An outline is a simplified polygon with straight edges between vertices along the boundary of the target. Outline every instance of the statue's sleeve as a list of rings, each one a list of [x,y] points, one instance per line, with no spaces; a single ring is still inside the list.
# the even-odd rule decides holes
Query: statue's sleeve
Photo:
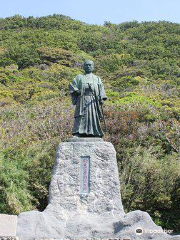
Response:
[[[104,86],[100,78],[99,78],[100,92],[101,99],[106,100],[107,98],[105,91]]]
[[[71,96],[73,105],[76,105],[78,96],[80,93],[80,91],[78,87],[78,77],[79,76],[75,77],[71,83],[69,85],[69,89]]]

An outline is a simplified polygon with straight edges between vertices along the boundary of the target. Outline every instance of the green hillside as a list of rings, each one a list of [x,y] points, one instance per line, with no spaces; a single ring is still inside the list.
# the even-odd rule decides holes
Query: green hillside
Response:
[[[56,147],[60,141],[64,141],[71,136],[71,129],[73,122],[73,108],[68,90],[68,84],[78,74],[83,72],[82,67],[84,59],[91,59],[95,62],[96,68],[95,74],[100,76],[105,86],[108,97],[104,107],[108,129],[105,140],[112,142],[116,148],[120,177],[123,202],[126,212],[138,209],[147,211],[156,223],[167,229],[172,229],[176,232],[180,231],[180,121],[180,24],[165,22],[147,22],[139,23],[135,21],[124,23],[118,25],[107,22],[103,26],[89,25],[62,15],[58,15],[36,18],[32,17],[24,18],[19,15],[0,20],[0,150],[0,213],[17,214],[23,211],[35,209],[43,210],[47,204],[49,182],[50,182]]]

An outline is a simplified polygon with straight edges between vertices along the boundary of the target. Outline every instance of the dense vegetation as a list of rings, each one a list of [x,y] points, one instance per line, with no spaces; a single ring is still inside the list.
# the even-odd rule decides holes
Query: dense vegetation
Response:
[[[73,108],[68,92],[68,84],[76,75],[82,72],[82,64],[85,59],[93,59],[96,65],[96,74],[102,78],[109,98],[105,105],[105,114],[107,119],[108,129],[105,139],[112,142],[116,147],[120,177],[123,202],[126,211],[140,209],[148,212],[157,224],[161,224],[165,229],[172,229],[176,232],[180,231],[180,125],[179,121],[180,117],[180,24],[165,22],[147,22],[139,23],[135,21],[124,23],[118,25],[107,22],[103,26],[89,25],[62,15],[54,15],[40,18],[16,16],[0,20],[0,150],[0,212],[14,214],[33,209],[43,210],[47,205],[48,190],[56,147],[60,141],[64,141],[70,136],[73,119]]]

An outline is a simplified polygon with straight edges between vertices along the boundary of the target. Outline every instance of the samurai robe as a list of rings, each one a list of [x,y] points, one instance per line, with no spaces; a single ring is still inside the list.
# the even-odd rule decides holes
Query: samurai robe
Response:
[[[107,99],[101,79],[97,76],[91,73],[88,74],[76,76],[69,86],[73,105],[76,105],[75,110],[74,116],[75,120],[74,121],[74,125],[72,133],[74,135],[86,136],[99,137],[103,137],[103,132],[100,123],[100,121],[103,117],[102,112],[100,104],[101,104],[101,100],[105,100]]]

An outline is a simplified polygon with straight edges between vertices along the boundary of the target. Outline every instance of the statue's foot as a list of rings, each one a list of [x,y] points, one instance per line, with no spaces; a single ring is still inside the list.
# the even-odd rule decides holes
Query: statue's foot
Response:
[[[78,134],[79,133],[73,135],[74,138],[79,138],[81,136]]]
[[[73,138],[101,138],[104,136],[96,136],[92,134],[88,134],[84,133],[85,134],[74,133],[73,136]]]

